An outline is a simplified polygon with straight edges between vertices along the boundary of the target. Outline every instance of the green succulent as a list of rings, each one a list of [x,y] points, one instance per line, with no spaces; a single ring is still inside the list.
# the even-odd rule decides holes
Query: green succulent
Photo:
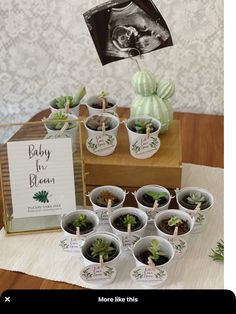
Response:
[[[93,243],[90,249],[92,257],[98,257],[102,256],[104,261],[107,261],[109,258],[109,254],[116,250],[115,249],[115,248],[111,246],[111,242],[104,239],[96,239]]]
[[[74,220],[72,224],[73,224],[73,226],[77,228],[77,227],[81,228],[82,226],[85,227],[86,227],[86,226],[88,222],[88,221],[86,216],[81,214],[79,217]]]
[[[130,215],[128,214],[124,217],[123,224],[123,225],[127,227],[129,225],[131,225],[131,227],[136,225],[137,221],[135,216],[134,215]]]
[[[187,198],[188,203],[192,205],[196,205],[205,201],[205,196],[200,192],[190,192],[190,196],[188,197]]]
[[[108,92],[102,91],[99,96],[100,98],[104,98],[108,96],[110,94]]]
[[[56,104],[57,108],[61,109],[65,108],[66,104],[69,103],[69,108],[73,107],[74,106],[73,101],[73,97],[71,96],[61,96],[56,99]]]
[[[153,261],[157,261],[160,257],[161,256],[166,256],[166,254],[165,253],[161,251],[160,244],[160,242],[158,240],[154,239],[152,240],[151,240],[149,248],[148,246],[148,251],[152,254],[149,256]]]
[[[135,123],[134,128],[135,132],[141,134],[145,134],[148,127],[150,128],[150,131],[151,133],[155,130],[153,125],[152,123],[152,119],[148,119],[150,120],[136,120]]]
[[[54,114],[54,116],[48,121],[52,122],[55,121],[55,123],[48,123],[48,125],[53,127],[56,130],[61,130],[65,123],[66,122],[68,121],[68,118],[66,114],[60,111],[59,111]],[[70,121],[67,129],[71,129],[75,127],[77,125],[74,123],[70,123]]]
[[[173,216],[168,220],[168,224],[170,227],[179,225],[183,223],[183,221],[179,218],[177,216]]]
[[[146,192],[147,195],[151,197],[152,197],[153,200],[157,200],[158,202],[161,198],[165,198],[168,199],[168,193],[164,192],[157,192],[150,191]]]

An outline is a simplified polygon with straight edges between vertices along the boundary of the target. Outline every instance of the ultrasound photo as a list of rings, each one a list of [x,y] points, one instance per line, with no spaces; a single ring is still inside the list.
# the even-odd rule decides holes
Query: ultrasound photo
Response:
[[[147,53],[173,45],[171,34],[165,21],[156,7],[151,0],[135,0],[131,1],[123,0],[118,0],[116,1],[110,1],[95,7],[84,13],[84,17],[100,59],[103,65],[122,59]]]

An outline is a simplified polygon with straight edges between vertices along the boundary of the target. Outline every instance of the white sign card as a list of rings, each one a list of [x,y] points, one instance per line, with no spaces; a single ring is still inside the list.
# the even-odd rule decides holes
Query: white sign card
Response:
[[[7,144],[10,178],[11,193],[12,197],[13,213],[13,218],[19,218],[54,215],[59,215],[66,212],[75,210],[76,208],[73,163],[72,148],[71,138],[57,138],[59,139],[9,142]]]

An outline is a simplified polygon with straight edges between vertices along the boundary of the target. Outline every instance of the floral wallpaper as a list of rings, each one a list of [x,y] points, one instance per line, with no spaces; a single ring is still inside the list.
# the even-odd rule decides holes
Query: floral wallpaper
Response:
[[[101,64],[84,20],[83,13],[98,4],[106,2],[102,0],[0,0],[0,123],[26,121],[37,112],[48,107],[49,100],[63,94],[73,94],[79,84],[85,84],[89,95],[105,90],[120,98],[120,105],[127,106],[131,103],[134,94],[130,82],[132,76],[138,68],[132,60],[124,60],[103,66]],[[176,84],[176,94],[173,100],[174,111],[180,111],[211,114],[223,114],[223,0],[156,0],[155,2],[166,21],[173,37],[174,46],[159,50],[146,55],[140,63],[142,67],[147,68],[154,72],[158,78],[171,78]],[[4,134],[0,133],[0,142],[10,136],[11,132],[5,129]]]

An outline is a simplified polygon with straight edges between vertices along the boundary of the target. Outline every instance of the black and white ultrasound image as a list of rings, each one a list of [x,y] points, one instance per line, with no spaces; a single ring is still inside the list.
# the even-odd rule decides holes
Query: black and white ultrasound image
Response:
[[[173,45],[171,34],[165,21],[156,7],[151,0],[134,0],[132,1],[122,0],[116,1],[109,1],[94,8],[88,11],[84,15],[84,17],[93,40],[98,54],[103,65],[122,59],[147,53]]]

